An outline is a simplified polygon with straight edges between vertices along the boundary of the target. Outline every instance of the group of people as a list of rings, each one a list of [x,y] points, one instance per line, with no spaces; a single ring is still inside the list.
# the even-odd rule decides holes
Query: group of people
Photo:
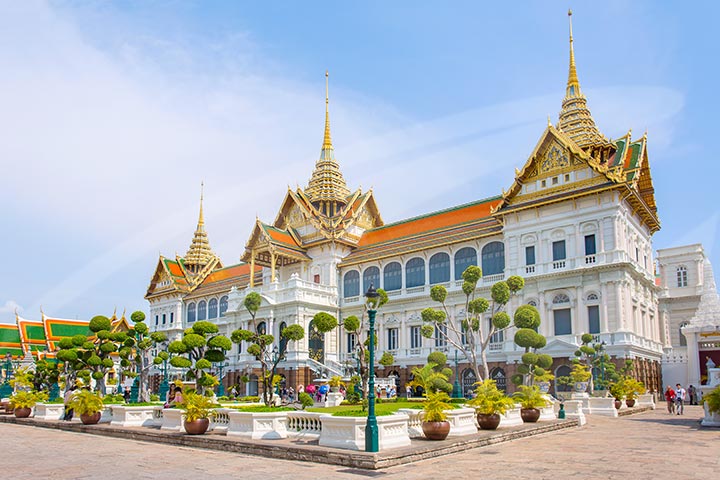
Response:
[[[682,415],[684,412],[684,405],[687,400],[690,405],[697,405],[697,389],[691,384],[686,391],[679,382],[674,390],[671,385],[668,385],[665,391],[665,398],[666,400],[668,413],[673,414]]]

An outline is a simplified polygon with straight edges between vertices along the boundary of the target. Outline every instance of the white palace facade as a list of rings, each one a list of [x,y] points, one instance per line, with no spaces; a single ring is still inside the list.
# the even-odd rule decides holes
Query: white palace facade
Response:
[[[452,310],[463,309],[460,275],[468,265],[481,265],[480,294],[487,297],[492,283],[514,274],[526,278],[526,287],[511,300],[510,310],[522,304],[535,304],[543,317],[540,332],[549,339],[544,351],[555,357],[554,373],[565,376],[582,334],[591,332],[618,364],[632,358],[637,376],[655,391],[661,387],[661,359],[677,329],[670,330],[667,313],[659,309],[660,288],[655,281],[652,236],[660,227],[648,161],[647,134],[633,139],[630,133],[611,141],[596,126],[577,78],[571,31],[569,74],[557,124],[547,124],[526,161],[519,161],[514,182],[499,195],[386,225],[371,191],[350,190],[343,176],[331,142],[327,97],[325,129],[321,152],[306,188],[288,189],[274,222],[255,221],[239,265],[225,266],[209,246],[202,211],[189,252],[184,257],[160,258],[147,291],[151,327],[177,337],[196,320],[212,320],[228,335],[237,328],[262,329],[276,336],[285,325],[301,324],[307,333],[304,339],[290,345],[287,357],[280,365],[288,385],[307,384],[319,375],[346,374],[354,364],[354,337],[340,329],[320,336],[310,324],[315,313],[326,311],[340,319],[363,312],[363,294],[371,283],[388,291],[389,301],[377,316],[379,349],[393,353],[395,364],[384,368],[379,376],[396,376],[402,388],[412,367],[424,364],[429,351],[444,350],[452,360],[455,352],[447,345],[420,336],[420,311],[435,304],[428,298],[432,285],[446,285]],[[513,331],[498,332],[490,344],[488,358],[491,374],[501,384],[514,373],[522,352],[512,343]],[[237,384],[243,375],[251,379],[245,386],[247,394],[256,392],[259,363],[241,346],[234,345],[225,370],[225,385]],[[258,291],[264,300],[254,322],[242,305],[246,293]],[[461,357],[459,371],[465,389],[476,380]]]

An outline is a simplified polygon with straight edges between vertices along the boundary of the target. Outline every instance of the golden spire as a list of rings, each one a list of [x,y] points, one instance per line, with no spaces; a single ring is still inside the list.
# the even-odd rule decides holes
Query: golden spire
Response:
[[[204,227],[203,201],[204,199],[204,182],[201,182],[201,186],[200,209],[198,223],[189,249],[184,259],[186,268],[192,273],[196,273],[216,257],[209,244],[208,237]]]
[[[569,37],[570,51],[568,79],[566,89],[566,93],[559,116],[558,129],[567,134],[580,148],[599,146],[606,146],[610,143],[599,131],[587,106],[587,101],[581,90],[576,67],[574,51],[574,42],[572,32],[572,11],[568,10],[569,24]]]
[[[350,193],[340,170],[339,165],[335,158],[330,132],[329,109],[329,74],[326,70],[326,105],[324,137],[320,155],[305,192],[312,202],[322,206],[321,210],[328,216],[333,216],[339,210],[337,205],[328,205],[332,203],[340,203],[344,205]]]

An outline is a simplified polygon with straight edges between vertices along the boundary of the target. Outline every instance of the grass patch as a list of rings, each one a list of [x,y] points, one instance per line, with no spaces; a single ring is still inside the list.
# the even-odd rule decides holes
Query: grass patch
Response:
[[[228,407],[242,412],[258,413],[275,412],[294,411],[295,409],[288,407],[272,407],[262,405],[264,406],[238,406]]]
[[[342,411],[333,412],[332,416],[339,417],[368,417],[368,411],[356,410],[344,410]],[[378,412],[376,408],[376,416],[386,416],[391,415],[395,412],[391,411],[379,411]]]
[[[331,414],[334,416],[367,416],[367,411],[363,412],[361,405],[342,405],[335,407],[329,407],[325,408],[319,407],[309,408],[305,411]],[[375,411],[377,416],[388,415],[395,413],[400,409],[411,409],[420,410],[424,408],[422,402],[401,400],[403,401],[376,404]],[[453,404],[453,409],[461,408],[461,406]]]

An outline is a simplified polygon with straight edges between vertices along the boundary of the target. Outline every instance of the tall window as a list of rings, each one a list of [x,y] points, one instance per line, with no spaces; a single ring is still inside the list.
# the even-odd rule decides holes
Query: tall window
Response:
[[[592,305],[588,306],[589,334],[600,334],[600,322],[599,305]]]
[[[224,296],[220,298],[219,307],[219,313],[220,317],[224,317],[226,312],[228,308],[228,296]]]
[[[556,241],[552,243],[553,257],[553,261],[557,261],[566,259],[566,251],[565,240],[559,240],[561,241]]]
[[[448,254],[440,251],[432,256],[429,261],[429,276],[430,284],[434,284],[448,282],[450,279],[450,258]]]
[[[397,350],[398,346],[398,328],[391,328],[387,330],[387,350]]]
[[[355,270],[347,272],[344,276],[343,287],[344,298],[354,297],[359,296],[360,289],[359,278],[359,272]]]
[[[529,246],[525,247],[525,264],[528,265],[535,265],[536,261],[535,254],[535,246],[533,245],[534,246]]]
[[[501,242],[491,242],[483,247],[481,252],[482,260],[482,271],[484,276],[499,274],[503,273],[505,265],[504,250],[504,244]]]
[[[217,299],[212,298],[214,299],[209,300],[208,305],[209,315],[208,313],[208,318],[217,318],[218,316],[218,303]]]
[[[170,312],[170,322],[171,324],[174,323],[174,312]]]
[[[491,336],[490,340],[490,343],[502,343],[504,340],[504,331],[500,330],[501,331],[497,331]],[[492,319],[488,317],[488,331],[487,329],[488,333],[492,327]]]
[[[282,331],[287,328],[287,326],[286,322],[282,322],[280,325],[278,330],[279,344],[280,351],[282,351],[286,348],[288,340],[288,339],[283,337],[282,335]]]
[[[383,274],[383,287],[385,291],[401,290],[402,286],[402,266],[397,262],[391,262],[384,267]]]
[[[194,322],[196,319],[196,304],[191,302],[188,306],[187,313],[187,320],[190,324],[190,322]]]
[[[410,348],[415,349],[422,347],[421,326],[410,326]]]
[[[406,288],[410,288],[425,285],[425,263],[423,259],[417,257],[410,260],[406,263]]]
[[[155,325],[159,325],[159,315],[156,315],[155,318]]]
[[[458,280],[462,278],[462,274],[468,266],[477,265],[477,253],[475,249],[470,247],[464,247],[456,252],[454,259],[454,264],[455,270],[454,279]]]
[[[554,335],[567,335],[572,334],[571,316],[570,301],[569,297],[565,294],[559,294],[554,297],[553,302]]]
[[[258,324],[256,330],[258,334],[267,334],[267,327],[266,322],[263,321]]]
[[[163,325],[166,324],[166,314],[162,314],[162,323]]]
[[[595,255],[596,253],[596,245],[595,236],[596,235],[592,234],[591,235],[587,235],[584,237],[585,241],[585,255]]]
[[[375,289],[380,288],[380,271],[378,267],[373,266],[366,269],[363,273],[363,292],[366,292],[369,288],[372,283]]]
[[[347,353],[352,353],[355,351],[356,345],[356,338],[357,338],[355,333],[347,333]]]
[[[207,317],[207,303],[204,301],[200,301],[198,305],[198,320],[205,320]]]
[[[443,334],[447,333],[447,324],[436,324],[435,329],[435,347],[445,347],[447,344],[447,339]]]
[[[680,287],[687,287],[688,283],[688,277],[687,268],[684,266],[679,266],[677,269],[677,286]]]

